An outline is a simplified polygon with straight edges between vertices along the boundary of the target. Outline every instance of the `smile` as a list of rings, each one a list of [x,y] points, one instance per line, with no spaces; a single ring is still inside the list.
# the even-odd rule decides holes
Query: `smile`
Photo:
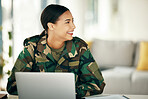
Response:
[[[73,35],[73,32],[68,32],[69,35]]]

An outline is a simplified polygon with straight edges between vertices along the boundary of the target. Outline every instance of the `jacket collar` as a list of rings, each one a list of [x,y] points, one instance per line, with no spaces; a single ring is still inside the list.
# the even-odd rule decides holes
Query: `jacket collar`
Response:
[[[42,53],[43,53],[54,62],[55,62],[55,61],[51,53],[51,48],[48,46],[47,41],[47,36],[48,36],[46,32],[45,32],[40,35],[42,35],[37,45],[37,50]],[[76,49],[75,42],[74,44],[73,40],[70,40],[65,42],[66,45],[62,53],[58,62],[60,65],[63,61],[64,62],[65,59],[64,56],[65,55],[67,54],[69,57],[70,58],[71,58],[75,57],[78,53]]]
[[[67,41],[66,44],[67,42],[66,47],[68,54],[68,56],[71,58],[75,57],[78,53],[77,52],[75,44],[73,41],[74,40],[69,40],[71,41]]]
[[[40,34],[42,35],[37,45],[37,50],[42,53],[44,54],[54,62],[55,62],[55,61],[51,53],[51,49],[50,48],[47,44],[47,43],[46,39],[47,41],[46,37],[47,39],[47,34],[46,33],[42,34],[44,33]]]

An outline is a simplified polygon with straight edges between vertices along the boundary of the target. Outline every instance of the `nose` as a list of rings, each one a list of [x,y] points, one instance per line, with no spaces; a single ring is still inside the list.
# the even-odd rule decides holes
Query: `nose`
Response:
[[[75,29],[76,27],[74,23],[72,23],[72,28]]]

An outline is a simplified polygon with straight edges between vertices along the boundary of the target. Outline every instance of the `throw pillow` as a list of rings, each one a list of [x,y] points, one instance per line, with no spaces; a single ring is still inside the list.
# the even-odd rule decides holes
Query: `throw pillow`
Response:
[[[138,63],[137,70],[148,70],[148,42],[141,42],[140,45],[140,54]]]
[[[86,42],[88,45],[88,46],[90,50],[93,42],[91,41],[86,41]]]

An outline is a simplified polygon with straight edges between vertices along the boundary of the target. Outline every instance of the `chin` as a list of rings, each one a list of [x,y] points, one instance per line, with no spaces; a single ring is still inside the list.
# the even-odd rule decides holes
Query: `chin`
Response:
[[[69,36],[67,40],[72,40],[73,39],[72,35],[70,38]]]

